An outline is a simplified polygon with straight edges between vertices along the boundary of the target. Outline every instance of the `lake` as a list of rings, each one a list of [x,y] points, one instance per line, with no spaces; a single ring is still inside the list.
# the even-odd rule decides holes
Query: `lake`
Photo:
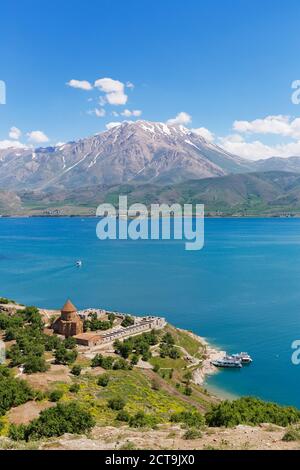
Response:
[[[1,218],[0,223],[0,295],[45,308],[60,308],[69,296],[78,308],[99,307],[130,313],[161,315],[176,326],[191,330],[231,353],[247,350],[254,358],[253,364],[240,370],[220,372],[208,380],[208,386],[236,395],[253,395],[287,404],[300,405],[299,383],[300,367],[291,363],[291,343],[300,337],[300,219],[206,219],[205,224],[205,247],[200,251],[186,251],[182,241],[99,241],[96,236],[97,219],[91,218]],[[81,269],[75,268],[76,259],[84,261]]]

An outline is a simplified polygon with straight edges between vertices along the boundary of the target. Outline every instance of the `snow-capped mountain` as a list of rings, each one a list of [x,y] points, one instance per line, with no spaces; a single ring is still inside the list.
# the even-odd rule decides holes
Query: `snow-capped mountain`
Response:
[[[72,189],[100,184],[109,185],[130,182],[149,182],[165,184],[184,181],[188,179],[197,179],[225,175],[231,173],[249,171],[249,162],[239,157],[230,154],[185,127],[144,121],[125,122],[111,129],[88,138],[55,147],[42,148],[34,150],[30,149],[16,149],[0,150],[0,184],[3,189],[20,190],[50,190],[56,188]]]

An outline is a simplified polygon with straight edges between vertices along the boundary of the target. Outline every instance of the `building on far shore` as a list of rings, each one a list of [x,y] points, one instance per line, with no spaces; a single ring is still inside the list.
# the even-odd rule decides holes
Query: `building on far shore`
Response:
[[[57,319],[55,321],[52,326],[53,330],[56,334],[62,335],[66,337],[75,336],[83,333],[83,322],[77,313],[77,310],[70,300],[68,300],[63,307],[61,311],[61,316]]]

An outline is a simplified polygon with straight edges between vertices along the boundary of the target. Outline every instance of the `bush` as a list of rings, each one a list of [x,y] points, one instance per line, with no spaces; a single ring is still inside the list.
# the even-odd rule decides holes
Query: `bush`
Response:
[[[128,315],[127,314],[121,323],[121,326],[126,327],[134,325],[135,321],[134,318]]]
[[[69,388],[69,391],[72,393],[78,393],[80,389],[80,385],[76,383],[72,384]]]
[[[82,369],[83,368],[79,365],[74,365],[71,370],[71,373],[75,376],[80,376]]]
[[[153,368],[153,371],[156,373],[158,373],[160,369],[160,366],[157,364],[155,364]]]
[[[108,384],[110,379],[108,375],[109,374],[105,374],[101,375],[98,379],[97,383],[99,386],[106,387]]]
[[[184,439],[186,440],[190,440],[197,439],[202,437],[202,433],[197,429],[190,429],[186,431],[186,432],[183,436]]]
[[[95,421],[90,412],[75,402],[73,402],[66,404],[58,404],[54,407],[41,412],[39,418],[34,420],[26,426],[23,425],[10,427],[10,438],[15,439],[21,437],[25,440],[55,437],[61,436],[66,433],[77,434],[81,434],[90,430],[95,425]]]
[[[205,419],[203,415],[196,411],[193,412],[189,411],[182,411],[184,412],[175,413],[171,415],[170,421],[173,422],[178,423],[182,423],[190,427],[196,428],[200,428],[204,426],[205,424]]]
[[[71,350],[67,349],[63,346],[61,346],[56,350],[55,355],[55,360],[57,364],[68,365],[69,365],[75,362],[78,354],[76,350]]]
[[[63,342],[63,346],[67,349],[74,349],[76,346],[76,342],[75,338],[71,337],[66,338]]]
[[[295,441],[299,441],[300,439],[300,429],[294,428],[290,428],[284,435],[282,439],[283,441],[288,442]]]
[[[28,374],[30,374],[47,371],[49,369],[49,365],[46,362],[44,357],[42,356],[38,356],[30,355],[25,358],[24,367],[24,372]]]
[[[219,427],[221,426],[232,427],[243,424],[257,425],[261,423],[270,423],[285,427],[291,424],[296,423],[300,420],[300,411],[293,407],[280,406],[280,405],[251,397],[245,397],[232,401],[224,401],[217,405],[214,405],[209,412],[205,414],[206,421],[209,426]]]
[[[170,358],[176,360],[174,359],[179,359],[181,355],[180,354],[180,353],[177,348],[174,347],[170,349],[169,350],[168,354]]]
[[[129,422],[129,426],[132,427],[139,428],[146,427],[150,427],[154,428],[158,423],[157,417],[153,415],[147,414],[143,413],[145,412],[140,411],[135,414],[135,415],[130,417]]]
[[[17,441],[24,441],[26,438],[26,426],[21,424],[22,425],[17,425],[11,424],[9,428],[9,436],[12,440]]]
[[[49,400],[52,402],[57,402],[61,399],[63,395],[63,391],[59,390],[54,390],[50,392],[49,396]]]
[[[122,358],[119,359],[118,359],[114,362],[113,367],[114,370],[127,370],[133,367],[124,359]]]
[[[123,422],[129,422],[130,418],[130,416],[128,412],[124,410],[120,410],[122,411],[119,411],[116,417],[117,420]]]
[[[118,411],[123,410],[126,404],[125,400],[121,398],[113,398],[108,401],[108,406],[113,410]]]
[[[191,387],[186,386],[184,390],[184,394],[187,396],[191,396],[192,395],[192,391],[193,391]]]
[[[25,381],[12,377],[10,370],[4,366],[0,366],[0,416],[3,416],[10,408],[19,406],[34,398],[34,393],[27,383]]]
[[[35,392],[34,400],[35,399],[37,401],[42,401],[46,399],[47,398],[47,394],[46,393],[41,391],[42,390],[39,390]]]
[[[137,354],[133,354],[131,358],[131,362],[130,360],[132,366],[137,365],[139,360],[139,356]]]

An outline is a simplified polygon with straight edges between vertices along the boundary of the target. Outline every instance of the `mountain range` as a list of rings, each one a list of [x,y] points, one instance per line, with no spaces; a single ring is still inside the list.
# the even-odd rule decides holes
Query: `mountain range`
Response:
[[[0,150],[0,210],[3,214],[21,211],[41,211],[50,207],[87,207],[91,209],[104,200],[113,200],[117,194],[127,192],[135,202],[203,202],[212,211],[246,211],[254,205],[261,208],[295,208],[300,200],[300,157],[281,158],[276,157],[255,161],[251,161],[229,153],[220,147],[206,140],[195,131],[179,126],[147,121],[125,122],[109,130],[81,140],[46,148],[24,148]]]

